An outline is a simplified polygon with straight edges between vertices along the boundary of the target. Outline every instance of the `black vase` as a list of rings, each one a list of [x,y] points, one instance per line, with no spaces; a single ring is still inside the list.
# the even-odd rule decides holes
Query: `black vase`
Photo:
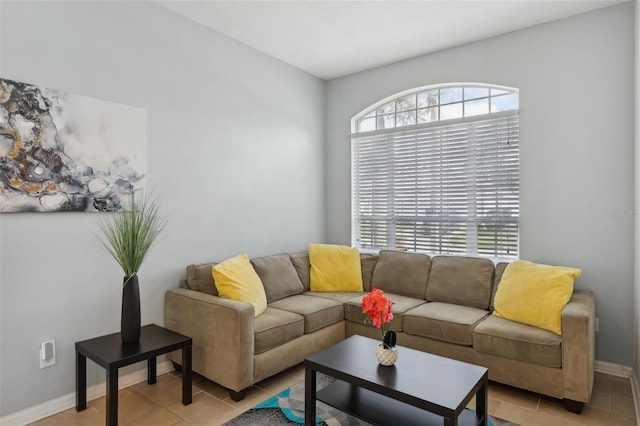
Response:
[[[121,339],[123,344],[138,343],[140,336],[141,319],[140,306],[140,301],[138,277],[139,276],[135,275],[131,277],[125,277],[124,281],[122,297],[121,326]]]

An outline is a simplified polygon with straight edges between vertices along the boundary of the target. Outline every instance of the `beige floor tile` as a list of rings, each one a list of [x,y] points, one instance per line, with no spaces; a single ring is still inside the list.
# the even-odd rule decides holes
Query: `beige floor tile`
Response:
[[[204,392],[218,399],[223,400],[229,397],[228,390],[222,386],[202,376],[198,375],[194,375],[192,384],[199,389]]]
[[[591,399],[587,405],[603,410],[611,410],[611,398],[609,393],[604,391],[594,389],[592,393]]]
[[[558,399],[542,396],[537,412],[544,413],[568,421],[579,424],[585,424],[585,418],[580,414],[573,413],[567,410],[565,405],[563,401]]]
[[[149,385],[146,381],[137,384],[129,388],[141,394],[155,403],[163,407],[182,400],[182,376],[176,376],[169,374],[165,374],[157,378],[157,383],[153,385]],[[201,390],[192,384],[192,393],[193,395]]]
[[[490,415],[494,415],[501,402],[501,401],[498,400],[493,398],[488,398],[488,414]],[[475,403],[476,401],[474,396],[471,401],[467,404],[466,408],[473,409],[475,410],[476,405]]]
[[[518,424],[522,426],[576,426],[584,423],[578,423],[546,413],[528,409],[520,406],[503,401],[498,408],[495,414],[495,416]]]
[[[497,416],[496,412],[497,413],[499,408],[502,403],[503,402],[492,398],[488,398],[488,412],[490,416]]]
[[[255,384],[255,386],[268,392],[271,394],[275,394],[305,379],[289,374],[277,374],[277,375],[270,377],[259,382]]]
[[[536,410],[539,402],[540,396],[534,393],[493,382],[489,382],[488,397],[527,408],[531,410]]]
[[[581,414],[584,416],[584,424],[590,426],[636,426],[636,422],[635,419],[619,415],[613,412],[598,409],[590,406],[586,406]]]
[[[247,390],[247,394],[245,398],[239,401],[233,401],[227,394],[227,398],[223,399],[224,402],[235,408],[241,412],[243,412],[251,408],[272,396],[278,392],[267,391],[263,389],[256,386],[252,386]]]
[[[597,389],[603,386],[606,386],[606,384],[609,380],[610,375],[598,372],[594,372],[594,389]]]
[[[167,426],[174,425],[182,420],[164,408],[159,406],[137,392],[128,388],[119,391],[118,400],[118,422],[120,426],[134,425]],[[87,404],[96,409],[105,417],[106,409],[106,398],[102,397]]]
[[[242,411],[235,408],[203,392],[194,395],[192,404],[185,406],[180,403],[175,403],[167,407],[168,410],[188,423],[199,426],[216,426],[242,413]]]
[[[629,378],[628,379],[612,376],[611,375],[608,384],[608,390],[612,396],[616,396],[620,397],[631,398],[633,397]]]
[[[85,410],[78,412],[73,408],[43,419],[31,424],[39,426],[91,426],[104,424],[105,420],[105,415],[92,407],[89,407]]]
[[[633,399],[631,398],[620,397],[612,395],[611,398],[611,412],[617,415],[628,417],[634,419],[635,417],[635,408]]]

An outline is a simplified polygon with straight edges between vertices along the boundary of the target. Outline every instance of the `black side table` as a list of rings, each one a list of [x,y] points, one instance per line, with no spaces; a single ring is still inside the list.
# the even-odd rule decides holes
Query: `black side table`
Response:
[[[76,357],[76,410],[81,411],[87,408],[86,393],[86,358],[90,359],[99,365],[106,369],[106,384],[107,388],[106,399],[107,410],[106,421],[106,426],[116,426],[118,422],[118,368],[145,360],[148,362],[148,373],[147,384],[156,384],[156,356],[180,349],[182,350],[182,404],[187,405],[192,402],[192,339],[154,324],[142,326],[139,343],[122,345],[120,332],[75,343]]]

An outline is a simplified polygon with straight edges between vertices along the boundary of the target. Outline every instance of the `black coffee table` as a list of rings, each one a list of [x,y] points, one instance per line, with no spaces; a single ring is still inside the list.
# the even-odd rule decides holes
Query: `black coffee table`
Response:
[[[305,361],[305,425],[315,425],[316,409],[316,400],[324,402],[342,411],[376,425],[446,425],[487,425],[487,394],[488,372],[486,368],[399,346],[399,355],[396,364],[391,367],[379,366],[374,350],[379,341],[360,336],[353,336],[325,350],[310,356]],[[316,372],[320,372],[338,379],[324,389],[316,391]],[[476,395],[476,411],[465,410],[465,405]]]
[[[107,388],[106,399],[106,425],[111,426],[116,426],[118,422],[118,369],[127,365],[146,360],[148,368],[147,380],[148,384],[156,384],[156,356],[177,350],[182,348],[182,404],[187,405],[192,402],[192,342],[191,338],[156,325],[151,324],[142,327],[139,342],[132,344],[122,344],[120,333],[115,333],[75,343],[76,357],[76,411],[86,410],[86,359],[89,358],[99,365],[106,369],[106,384]]]

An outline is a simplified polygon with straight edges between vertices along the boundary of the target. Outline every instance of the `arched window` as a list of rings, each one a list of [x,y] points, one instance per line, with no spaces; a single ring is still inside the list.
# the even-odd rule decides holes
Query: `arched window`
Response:
[[[461,254],[510,259],[518,258],[519,210],[519,94],[517,89],[483,84],[459,83],[424,87],[397,94],[370,106],[352,119],[352,244],[362,249],[393,249],[442,254]]]

